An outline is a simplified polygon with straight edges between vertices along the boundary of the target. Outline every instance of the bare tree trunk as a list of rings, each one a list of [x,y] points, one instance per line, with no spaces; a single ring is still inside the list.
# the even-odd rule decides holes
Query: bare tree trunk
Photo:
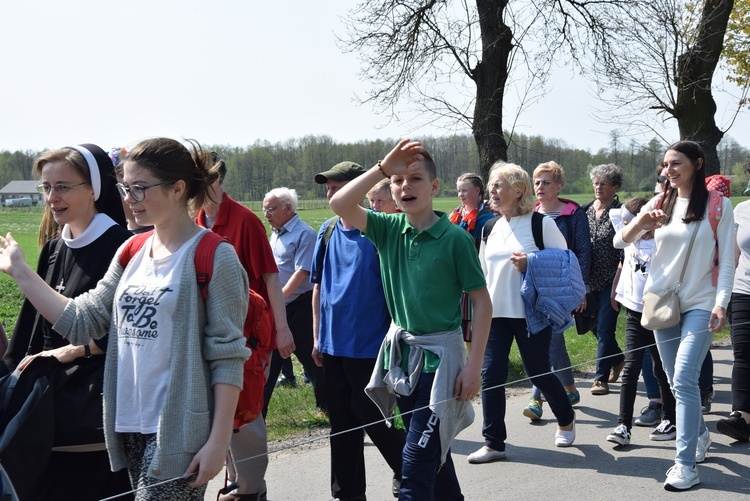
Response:
[[[503,133],[503,97],[508,76],[509,56],[513,48],[511,29],[503,23],[502,15],[508,3],[508,0],[477,0],[478,15],[482,39],[482,56],[480,61],[471,73],[477,88],[472,130],[479,156],[481,176],[486,180],[489,170],[493,163],[499,160],[507,160],[507,145]]]
[[[724,134],[717,126],[715,121],[716,105],[711,89],[712,78],[720,57],[728,22],[733,6],[733,0],[705,0],[696,44],[688,51],[680,55],[675,83],[678,90],[674,116],[677,120],[681,140],[697,141],[703,148],[706,155],[706,175],[719,174],[721,169],[717,146]]]

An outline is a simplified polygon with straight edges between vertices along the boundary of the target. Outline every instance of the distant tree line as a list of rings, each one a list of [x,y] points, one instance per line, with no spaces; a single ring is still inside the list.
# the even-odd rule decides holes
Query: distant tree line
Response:
[[[9,182],[15,180],[28,180],[32,179],[32,167],[35,159],[39,153],[31,150],[11,152],[4,150],[0,152],[0,188],[4,186]]]
[[[366,167],[372,166],[392,148],[397,139],[371,140],[340,144],[328,136],[306,136],[275,143],[259,141],[249,146],[204,145],[218,152],[227,163],[228,171],[224,189],[235,198],[245,201],[259,201],[272,188],[283,186],[296,189],[301,199],[324,199],[325,187],[314,183],[313,176],[344,160],[352,160]],[[592,190],[587,171],[593,166],[605,163],[614,163],[622,167],[625,177],[623,192],[651,191],[655,183],[655,170],[667,146],[655,138],[643,145],[634,141],[624,143],[615,131],[610,135],[610,145],[594,153],[571,146],[561,140],[517,134],[507,138],[508,145],[508,161],[519,164],[530,172],[539,164],[553,159],[565,168],[566,176],[565,193],[585,193]],[[444,137],[428,137],[420,138],[436,162],[443,195],[455,195],[455,179],[464,172],[480,172],[480,162],[474,138],[469,134]],[[31,169],[38,152],[30,151],[0,151],[0,187],[13,180],[32,179]],[[737,174],[740,179],[733,183],[733,191],[740,194],[747,180],[742,171],[742,165],[750,154],[750,149],[743,147],[730,137],[725,137],[720,144],[718,150],[724,174]]]
[[[296,189],[302,199],[320,199],[325,197],[325,188],[313,182],[314,175],[327,169],[340,161],[352,160],[366,167],[372,166],[390,150],[398,140],[389,139],[351,143],[338,143],[328,136],[308,136],[275,143],[259,142],[247,147],[212,146],[227,161],[228,169],[225,188],[232,196],[245,201],[261,201],[264,194],[274,187],[285,186]],[[631,192],[651,191],[655,183],[655,171],[667,145],[654,138],[644,145],[633,141],[624,144],[614,133],[610,146],[594,153],[571,146],[560,140],[517,134],[508,138],[508,161],[519,164],[531,173],[538,164],[553,160],[564,167],[566,174],[566,193],[584,193],[592,191],[588,173],[591,167],[605,163],[614,163],[622,167],[625,177],[624,191]],[[455,181],[462,172],[480,172],[480,161],[474,138],[469,134],[444,137],[419,137],[436,162],[442,195],[455,195]],[[732,187],[741,193],[746,179],[740,168],[750,154],[750,149],[743,147],[730,137],[725,137],[719,146],[719,155],[726,174],[739,174],[741,178]]]

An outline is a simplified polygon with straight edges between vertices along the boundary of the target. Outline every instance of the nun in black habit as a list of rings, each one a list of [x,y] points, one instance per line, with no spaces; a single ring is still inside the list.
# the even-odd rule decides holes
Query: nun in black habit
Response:
[[[39,189],[47,206],[46,210],[60,229],[59,236],[46,242],[41,249],[37,271],[44,280],[66,297],[75,297],[93,288],[104,275],[118,247],[132,235],[127,229],[121,201],[115,186],[116,182],[112,161],[102,149],[91,143],[44,152],[35,162],[32,172],[40,178]],[[43,458],[34,469],[29,464],[12,466],[14,462],[7,459],[3,462],[22,499],[95,500],[131,490],[126,470],[112,473],[102,436],[100,443],[73,443],[69,440],[62,446],[57,436],[45,465]],[[24,299],[7,351],[0,364],[0,375],[12,372],[26,356],[53,356],[63,363],[78,362],[92,369],[102,367],[108,338],[89,342],[87,346],[72,346],[53,329],[28,301]],[[56,422],[80,418],[56,415]]]

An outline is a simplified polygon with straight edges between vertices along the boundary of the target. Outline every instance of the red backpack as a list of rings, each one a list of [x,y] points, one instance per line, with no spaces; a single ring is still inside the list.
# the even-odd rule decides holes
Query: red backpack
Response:
[[[238,429],[256,419],[264,407],[265,365],[269,362],[268,355],[272,342],[272,315],[264,298],[250,288],[248,310],[243,329],[247,344],[252,351],[251,357],[245,362],[244,369],[243,384],[234,418],[234,428]],[[198,244],[194,258],[196,277],[204,304],[208,294],[208,285],[212,277],[214,258],[216,247],[223,242],[229,243],[227,239],[210,231],[205,233]],[[137,234],[126,242],[120,256],[120,265],[124,269],[133,257],[141,248],[147,239],[153,234],[153,230],[148,232]]]

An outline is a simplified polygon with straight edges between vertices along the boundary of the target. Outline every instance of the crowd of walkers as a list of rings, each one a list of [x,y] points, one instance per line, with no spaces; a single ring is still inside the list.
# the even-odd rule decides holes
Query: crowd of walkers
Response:
[[[563,167],[552,161],[537,166],[531,175],[519,165],[499,161],[492,166],[486,186],[479,174],[465,173],[455,181],[460,205],[448,215],[432,208],[438,185],[436,165],[419,141],[402,140],[370,169],[346,160],[315,176],[336,215],[314,230],[298,217],[296,190],[278,187],[264,196],[262,213],[273,230],[269,241],[258,215],[230,198],[224,189],[226,162],[197,143],[157,138],[107,152],[89,143],[41,154],[33,167],[47,208],[38,234],[41,251],[36,271],[26,263],[23,251],[10,232],[0,239],[0,269],[14,279],[25,298],[0,369],[3,380],[46,376],[50,385],[70,386],[71,374],[86,374],[101,389],[93,396],[96,435],[66,434],[66,423],[78,420],[78,411],[41,398],[25,418],[44,434],[2,421],[0,457],[20,499],[99,499],[128,491],[131,499],[203,500],[207,483],[226,465],[233,481],[220,500],[266,500],[267,442],[265,416],[285,360],[295,353],[313,387],[318,415],[330,419],[330,493],[334,500],[366,500],[365,433],[392,469],[392,495],[403,500],[463,500],[451,453],[451,440],[475,419],[471,400],[481,392],[484,445],[466,458],[474,465],[506,459],[505,390],[513,341],[533,386],[527,407],[517,410],[534,422],[543,419],[545,402],[557,421],[553,445],[568,448],[576,442],[576,406],[582,398],[574,380],[564,332],[571,327],[597,337],[596,374],[589,394],[600,399],[621,376],[619,416],[606,440],[624,448],[631,443],[633,425],[654,427],[650,440],[675,441],[675,463],[666,473],[665,490],[686,490],[700,482],[696,465],[705,459],[712,437],[703,419],[713,396],[710,348],[714,333],[731,324],[734,364],[732,374],[732,414],[717,422],[717,431],[742,442],[750,437],[750,200],[732,208],[726,177],[708,177],[701,146],[685,140],[669,146],[656,170],[654,197],[619,201],[623,170],[611,163],[590,169],[594,200],[584,206],[560,196],[566,181]],[[649,330],[651,312],[643,304],[653,293],[676,296],[675,321]],[[256,299],[267,310],[270,342],[252,336]],[[641,372],[650,404],[636,417],[633,410]],[[617,318],[625,310],[625,351],[616,343]],[[238,423],[237,410],[251,400],[252,417]],[[396,412],[402,415],[405,431],[390,425]],[[209,254],[202,242],[216,240]]]

